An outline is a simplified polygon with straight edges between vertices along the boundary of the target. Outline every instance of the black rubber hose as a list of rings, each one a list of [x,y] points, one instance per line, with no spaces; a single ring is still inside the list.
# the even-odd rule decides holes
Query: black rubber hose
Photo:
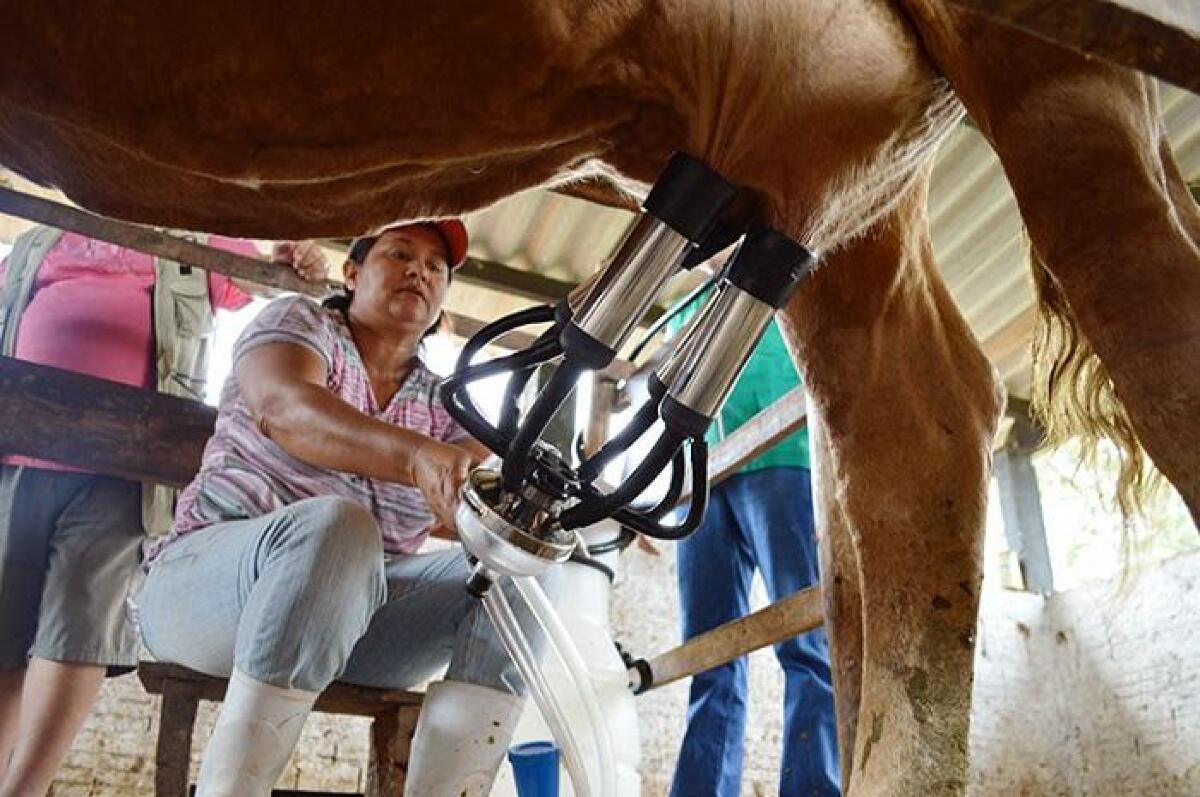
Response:
[[[621,526],[617,536],[610,540],[592,545],[587,548],[589,555],[596,556],[614,551],[622,551],[630,545],[636,538],[636,533],[627,527]]]
[[[519,418],[519,397],[536,371],[536,367],[511,373],[501,404],[499,420],[497,426],[500,431],[511,438],[515,433]]]
[[[650,398],[641,406],[627,425],[615,436],[604,444],[594,455],[583,462],[579,468],[580,481],[590,483],[601,474],[605,466],[617,456],[625,451],[652,426],[658,416],[658,400]]]
[[[680,525],[673,527],[665,526],[627,508],[620,509],[612,515],[615,520],[647,536],[664,541],[676,541],[693,533],[699,525],[706,511],[708,499],[707,468],[707,444],[701,439],[695,439],[692,444],[691,459],[693,475],[692,482],[692,495],[687,516]]]
[[[494,453],[501,457],[507,449],[509,441],[495,428],[491,425],[475,406],[468,395],[463,404],[459,404],[459,398],[457,394],[452,393],[443,396],[443,403],[450,415],[473,437],[478,440]]]
[[[654,508],[641,514],[652,520],[658,521],[675,506],[681,496],[686,467],[686,456],[682,447],[676,452],[671,464],[671,480],[665,495]]]
[[[536,367],[513,372],[510,377],[502,402],[498,426],[501,433],[510,439],[516,434],[517,426],[519,419],[519,398],[529,381],[536,372]],[[558,341],[561,324],[557,322],[538,337],[531,348],[543,345],[548,341]]]
[[[503,457],[502,472],[502,485],[504,490],[510,492],[518,489],[526,475],[530,451],[554,415],[572,392],[580,376],[587,370],[587,366],[568,357],[564,360],[533,404]],[[554,340],[554,346],[559,349],[559,343]]]
[[[569,529],[585,527],[613,514],[617,510],[624,507],[646,489],[670,463],[685,438],[669,428],[664,431],[645,458],[613,493],[589,496],[562,514],[560,521],[563,527]]]
[[[615,572],[609,567],[591,556],[590,548],[586,552],[577,547],[569,557],[568,561],[575,564],[591,568],[605,575],[610,584],[615,580]]]
[[[448,412],[473,435],[499,456],[503,457],[509,448],[509,438],[491,425],[475,404],[469,393],[468,385],[476,380],[508,371],[531,368],[558,355],[561,351],[556,340],[549,340],[541,345],[500,358],[457,370],[454,374],[441,383],[440,396]]]
[[[555,320],[555,307],[551,305],[541,305],[517,312],[486,325],[467,341],[456,363],[455,372],[457,373],[470,367],[474,356],[488,344],[505,333],[529,324],[551,322]]]

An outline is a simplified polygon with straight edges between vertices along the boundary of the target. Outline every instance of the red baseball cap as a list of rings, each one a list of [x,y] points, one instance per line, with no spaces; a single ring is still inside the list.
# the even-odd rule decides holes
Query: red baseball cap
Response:
[[[451,268],[457,268],[462,265],[466,258],[469,240],[465,224],[458,218],[445,218],[426,223],[435,227],[442,237],[447,249]]]
[[[371,244],[388,231],[414,226],[429,226],[436,230],[442,239],[447,251],[449,264],[452,269],[458,268],[465,261],[468,247],[468,235],[465,225],[459,218],[452,217],[441,219],[398,223],[385,226],[371,235],[356,239],[351,248],[351,257],[361,262],[361,258],[354,255],[361,242],[370,241]],[[366,251],[361,251],[361,257],[366,257]]]

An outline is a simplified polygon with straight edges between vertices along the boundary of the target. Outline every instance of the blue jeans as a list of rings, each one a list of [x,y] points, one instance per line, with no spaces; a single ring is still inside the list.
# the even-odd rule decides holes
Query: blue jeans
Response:
[[[343,498],[323,497],[303,500],[259,518],[216,524],[172,542],[155,560],[137,603],[143,641],[155,657],[219,677],[228,677],[234,666],[253,679],[278,686],[319,692],[335,679],[381,688],[408,688],[432,678],[449,663],[446,678],[521,694],[524,686],[479,602],[464,589],[471,568],[460,549],[384,559],[379,529],[369,511]],[[529,627],[521,601],[511,601],[524,627]],[[516,590],[506,582],[507,596]]]
[[[734,475],[713,489],[706,517],[695,533],[678,544],[678,572],[684,637],[688,639],[748,613],[751,578],[756,567],[761,573],[772,602],[819,582],[809,470],[797,467],[778,467]],[[785,676],[784,741],[779,793],[785,797],[839,795],[839,769],[832,687],[825,634],[819,629],[774,646]],[[736,797],[740,793],[747,700],[747,661],[745,657],[692,678],[686,729],[673,782],[671,797]]]

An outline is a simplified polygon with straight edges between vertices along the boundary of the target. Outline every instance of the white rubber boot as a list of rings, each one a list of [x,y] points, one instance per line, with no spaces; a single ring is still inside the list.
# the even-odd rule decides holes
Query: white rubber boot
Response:
[[[431,685],[426,692],[412,743],[404,797],[487,797],[507,750],[524,704],[524,699],[500,690],[456,681],[441,681]]]
[[[234,669],[212,734],[203,756],[196,793],[197,797],[268,797],[298,740],[304,723],[318,695],[314,692],[277,687],[257,681]]]

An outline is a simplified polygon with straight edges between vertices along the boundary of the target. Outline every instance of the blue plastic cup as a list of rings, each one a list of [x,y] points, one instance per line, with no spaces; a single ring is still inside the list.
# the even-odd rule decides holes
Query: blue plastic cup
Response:
[[[515,783],[519,797],[559,797],[559,750],[553,741],[533,741],[514,745],[508,752],[508,757],[513,769]]]

